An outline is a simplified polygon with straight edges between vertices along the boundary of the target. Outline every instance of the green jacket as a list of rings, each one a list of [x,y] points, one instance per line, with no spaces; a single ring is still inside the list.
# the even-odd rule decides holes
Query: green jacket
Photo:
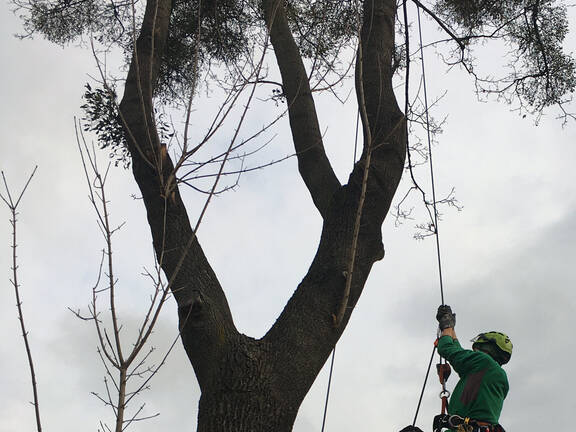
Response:
[[[460,379],[453,391],[449,402],[448,413],[494,424],[498,423],[504,400],[509,390],[509,386],[506,373],[502,368],[492,357],[485,353],[477,351],[466,350],[462,348],[458,341],[447,335],[440,338],[438,344],[438,353],[447,360],[458,374]]]

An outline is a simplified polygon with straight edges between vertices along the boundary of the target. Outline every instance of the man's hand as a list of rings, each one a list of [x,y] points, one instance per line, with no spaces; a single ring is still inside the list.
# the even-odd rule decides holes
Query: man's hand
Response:
[[[442,331],[448,328],[454,328],[456,323],[456,315],[452,311],[450,306],[446,305],[441,305],[438,309],[436,317],[439,323],[439,327]]]

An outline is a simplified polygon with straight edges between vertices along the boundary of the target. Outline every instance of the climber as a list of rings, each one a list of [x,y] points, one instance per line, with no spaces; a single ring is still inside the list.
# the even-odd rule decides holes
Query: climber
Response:
[[[439,307],[436,315],[441,332],[437,347],[439,354],[447,360],[458,374],[460,379],[453,391],[448,407],[448,414],[437,416],[434,421],[434,431],[446,429],[456,432],[503,432],[504,430],[498,423],[504,400],[507,394],[509,387],[506,373],[501,366],[509,361],[512,353],[512,343],[506,335],[493,331],[479,334],[473,341],[472,350],[464,350],[458,341],[454,330],[456,318],[449,306],[444,305]],[[401,432],[422,432],[419,428],[412,426],[405,427]]]

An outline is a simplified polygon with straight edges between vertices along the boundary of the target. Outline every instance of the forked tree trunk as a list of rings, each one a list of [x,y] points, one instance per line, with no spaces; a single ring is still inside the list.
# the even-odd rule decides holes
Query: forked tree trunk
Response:
[[[170,0],[148,0],[145,15],[130,68],[120,109],[133,162],[133,174],[141,190],[158,260],[170,283],[178,308],[182,341],[199,382],[201,391],[197,432],[286,432],[291,430],[300,405],[346,326],[374,262],[384,257],[381,228],[403,170],[406,145],[406,124],[392,90],[392,58],[394,47],[395,0],[364,0],[360,46],[357,63],[356,84],[364,131],[364,150],[346,185],[340,185],[326,156],[306,70],[286,19],[283,0],[262,0],[262,9],[280,70],[300,173],[324,222],[317,253],[307,273],[275,323],[261,340],[255,340],[239,333],[234,325],[225,295],[194,234],[177,188],[172,161],[160,143],[153,117],[153,95],[165,47],[172,6]],[[356,250],[351,249],[360,205],[363,200]],[[352,270],[349,266],[353,252],[356,259]],[[340,309],[344,311],[341,321],[335,319]],[[349,297],[344,295],[349,277]],[[363,188],[367,164],[368,176]]]

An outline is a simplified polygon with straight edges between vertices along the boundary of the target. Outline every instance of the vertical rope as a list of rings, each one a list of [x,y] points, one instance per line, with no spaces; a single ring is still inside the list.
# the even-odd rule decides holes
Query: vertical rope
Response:
[[[412,424],[412,426],[415,426],[421,405],[421,404],[426,386],[428,380],[431,367],[436,350],[436,346],[434,346],[430,359],[427,370],[426,372],[424,381],[420,394],[416,410]]]
[[[326,394],[323,418],[321,432],[324,432],[325,428],[328,407],[331,384],[333,374],[333,370],[335,357],[336,344],[332,352],[332,353],[327,390]],[[358,138],[359,128],[360,115],[360,111],[358,108],[356,123],[355,138],[353,160],[354,158],[353,164],[357,163],[356,162],[357,156]]]
[[[439,274],[439,278],[441,299],[441,304],[444,305],[444,295],[442,269],[439,235],[438,224],[438,214],[436,204],[436,200],[435,181],[433,165],[433,158],[429,117],[429,111],[427,94],[426,75],[424,58],[422,37],[421,20],[420,7],[417,7],[417,11],[419,35],[421,62],[424,98],[426,126],[429,156],[429,161],[431,184],[434,215],[434,229],[436,242],[437,260]]]
[[[335,353],[336,347],[333,348],[330,369],[329,373],[329,377],[326,396],[323,417],[321,432],[324,432],[325,428],[327,412],[328,408],[329,397],[333,372],[334,363],[335,357]]]
[[[419,37],[419,48],[421,60],[422,79],[423,85],[425,114],[425,118],[429,157],[429,161],[432,196],[432,202],[434,213],[434,233],[435,237],[437,261],[440,291],[441,305],[445,304],[442,268],[441,254],[438,223],[438,216],[434,172],[433,161],[432,142],[430,129],[429,110],[427,94],[426,72],[423,48],[421,18],[420,7],[417,5],[417,13]],[[432,364],[434,356],[436,352],[436,344],[432,352],[417,406],[412,425],[415,426]],[[405,21],[407,46],[408,46],[408,26],[405,2],[404,3],[404,17]],[[445,380],[442,384],[443,391],[446,391]],[[440,356],[440,364],[444,361]],[[407,52],[407,59],[409,56],[409,52]],[[408,98],[408,91],[406,97]]]
[[[353,164],[354,166],[357,160],[357,153],[358,135],[359,127],[360,113],[360,109],[358,109],[356,122],[355,137],[354,153],[353,158]]]

